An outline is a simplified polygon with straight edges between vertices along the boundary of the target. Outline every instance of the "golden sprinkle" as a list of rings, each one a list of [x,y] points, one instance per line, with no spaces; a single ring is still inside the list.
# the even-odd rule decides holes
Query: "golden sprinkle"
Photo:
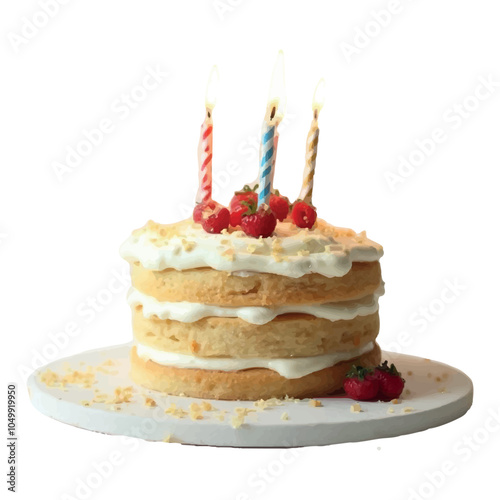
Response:
[[[400,404],[400,400],[398,399],[394,399],[390,401],[392,404],[397,405],[395,404]]]
[[[394,408],[392,407],[388,407],[387,412],[389,414],[395,413],[394,412]]]
[[[362,408],[361,408],[360,404],[356,403],[352,405],[351,404],[350,409],[351,413],[358,413],[362,412]]]
[[[404,407],[401,412],[402,413],[411,413],[414,409],[415,408],[409,407]]]
[[[287,412],[283,412],[281,415],[280,419],[283,420],[289,420],[289,417]]]

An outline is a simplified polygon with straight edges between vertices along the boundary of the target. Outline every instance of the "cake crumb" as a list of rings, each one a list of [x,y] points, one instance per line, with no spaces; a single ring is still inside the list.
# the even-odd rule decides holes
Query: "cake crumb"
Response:
[[[203,419],[203,415],[202,410],[199,404],[198,404],[194,402],[190,404],[189,409],[189,413],[191,420],[199,420]]]
[[[185,239],[182,239],[181,242],[185,251],[188,252],[192,251],[196,246],[196,243],[193,241],[189,241]]]
[[[234,261],[235,256],[235,252],[234,249],[231,248],[226,250],[221,254],[223,258],[228,259],[226,260]]]
[[[358,413],[362,412],[362,409],[359,403],[355,403],[350,406],[350,409],[351,413]]]
[[[279,406],[283,405],[283,401],[277,398],[270,398],[266,400],[261,399],[257,401],[254,402],[254,406],[256,406],[259,410],[263,410],[266,408],[274,406]]]
[[[404,407],[401,412],[402,413],[411,413],[414,409],[414,408],[407,406],[409,407]]]
[[[220,421],[223,422],[225,419],[225,413],[228,411],[224,410],[222,410],[217,414],[216,413],[215,418]]]
[[[391,405],[389,408],[388,406],[387,413],[390,414],[394,413],[394,409]]]
[[[255,412],[258,410],[242,407],[236,407],[234,410],[237,415],[245,417],[246,416],[253,412]]]
[[[308,404],[312,407],[321,407],[322,405],[321,401],[312,399],[310,399]]]
[[[407,373],[408,376],[412,376],[413,375],[413,371],[409,370]]]
[[[172,416],[175,418],[183,418],[189,413],[181,408],[177,408],[176,404],[175,403],[171,403],[170,407],[164,410],[164,413]]]
[[[397,405],[395,404],[400,404],[400,400],[398,399],[394,399],[390,401],[392,404]]]
[[[157,406],[157,405],[156,401],[152,398],[148,397],[145,397],[144,405],[147,407],[151,407],[152,408]]]
[[[214,410],[212,404],[206,401],[202,401],[201,405],[200,405],[202,410],[205,411],[210,411]]]
[[[82,406],[89,407],[91,406],[91,402],[87,400],[82,400],[80,403]]]
[[[289,420],[289,417],[287,412],[283,412],[281,415],[280,419],[283,420]]]
[[[435,376],[435,381],[437,382],[441,382],[442,381],[441,377],[437,376],[436,378]]]
[[[168,443],[170,443],[172,438],[172,434],[168,434],[168,436],[167,434],[163,440],[163,442]]]
[[[446,393],[447,391],[446,387],[440,387],[439,389],[438,387],[438,392],[441,393]]]
[[[231,417],[231,425],[234,429],[238,429],[239,428],[243,425],[244,421],[244,416],[236,415],[235,415]]]

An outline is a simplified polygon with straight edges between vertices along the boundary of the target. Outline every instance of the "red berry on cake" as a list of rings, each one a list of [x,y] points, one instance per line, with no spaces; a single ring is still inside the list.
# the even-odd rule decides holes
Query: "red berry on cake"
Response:
[[[270,208],[276,216],[277,220],[282,221],[287,218],[290,208],[290,204],[288,198],[284,197],[285,196],[280,195],[278,191],[275,191],[275,193],[271,194],[270,201]]]
[[[373,375],[373,370],[358,366],[353,365],[351,369],[347,374],[344,380],[343,386],[347,396],[355,400],[362,401],[372,400],[372,399],[376,398],[379,391],[379,380]]]
[[[193,211],[193,221],[196,223],[201,223],[203,215],[203,212],[209,210],[214,210],[218,204],[218,203],[213,200],[209,200],[208,202],[204,202],[198,203],[195,207]]]
[[[317,214],[315,208],[309,204],[303,201],[297,201],[293,206],[292,210],[291,217],[296,226],[300,228],[312,228],[317,218]]]
[[[255,204],[249,204],[248,211],[241,219],[241,227],[245,234],[256,238],[261,237],[266,238],[272,235],[277,224],[276,217],[269,207],[262,205],[255,210]]]
[[[375,368],[374,375],[379,382],[379,391],[378,395],[379,399],[388,401],[394,399],[399,398],[403,391],[405,383],[405,381],[402,377],[400,372],[396,368],[394,364],[388,365],[388,361],[383,361],[385,362]]]
[[[243,189],[235,193],[229,205],[229,209],[231,213],[231,225],[236,226],[240,225],[241,221],[242,215],[248,211],[248,207],[247,203],[253,202],[257,203],[257,194],[255,191],[258,185],[254,186],[254,188],[251,188],[246,184]]]
[[[230,223],[230,213],[227,208],[217,204],[217,206],[212,209],[208,208],[202,211],[201,224],[204,230],[208,233],[213,233],[211,234],[220,233],[224,230],[228,228]]]

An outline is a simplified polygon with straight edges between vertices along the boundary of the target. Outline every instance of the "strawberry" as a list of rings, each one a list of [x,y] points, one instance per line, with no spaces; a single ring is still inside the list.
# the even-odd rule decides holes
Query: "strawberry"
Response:
[[[193,221],[196,223],[201,223],[202,219],[202,215],[204,211],[209,210],[214,210],[218,204],[218,203],[213,200],[209,200],[209,201],[205,203],[205,202],[198,203],[195,207],[193,211]]]
[[[394,364],[389,365],[387,360],[382,363],[382,364],[375,368],[374,375],[379,382],[379,390],[378,397],[382,400],[390,400],[399,398],[403,390],[406,381],[401,377],[401,373],[396,368]]]
[[[303,201],[297,201],[293,206],[292,210],[291,217],[296,226],[300,228],[312,228],[317,218],[317,214],[315,208],[309,204]]]
[[[248,211],[241,219],[241,229],[248,235],[257,238],[261,236],[265,238],[270,236],[273,232],[276,226],[276,217],[269,207],[262,205],[257,208],[255,204],[249,202]]]
[[[257,203],[257,194],[255,191],[259,185],[254,186],[254,188],[250,188],[247,184],[241,191],[237,191],[234,195],[230,202],[229,207],[231,214],[231,225],[236,226],[240,225],[242,216],[248,209],[248,205],[243,204],[246,203],[253,202]]]
[[[221,233],[222,230],[228,228],[230,223],[230,213],[227,208],[217,204],[217,206],[213,209],[208,208],[202,211],[201,223],[204,230],[209,233]]]
[[[343,384],[344,389],[348,397],[356,400],[363,401],[372,400],[377,396],[379,389],[379,380],[373,375],[373,370],[358,366],[353,365],[351,369],[347,374]]]
[[[276,189],[275,193],[271,194],[270,203],[270,208],[273,212],[279,221],[283,221],[288,215],[290,208],[289,200],[285,197],[280,195]]]

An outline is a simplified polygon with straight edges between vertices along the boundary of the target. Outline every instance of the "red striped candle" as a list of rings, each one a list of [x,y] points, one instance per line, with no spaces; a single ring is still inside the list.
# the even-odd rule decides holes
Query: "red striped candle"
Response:
[[[212,159],[213,125],[211,114],[211,110],[207,108],[206,117],[201,127],[200,137],[198,151],[199,175],[199,188],[196,200],[197,203],[205,203],[211,200],[212,196]]]
[[[208,81],[205,98],[206,116],[201,128],[198,150],[199,180],[199,187],[196,199],[196,203],[208,203],[212,198],[212,155],[213,133],[213,128],[212,111],[215,105],[215,89],[218,79],[218,73],[215,65],[211,71]]]

